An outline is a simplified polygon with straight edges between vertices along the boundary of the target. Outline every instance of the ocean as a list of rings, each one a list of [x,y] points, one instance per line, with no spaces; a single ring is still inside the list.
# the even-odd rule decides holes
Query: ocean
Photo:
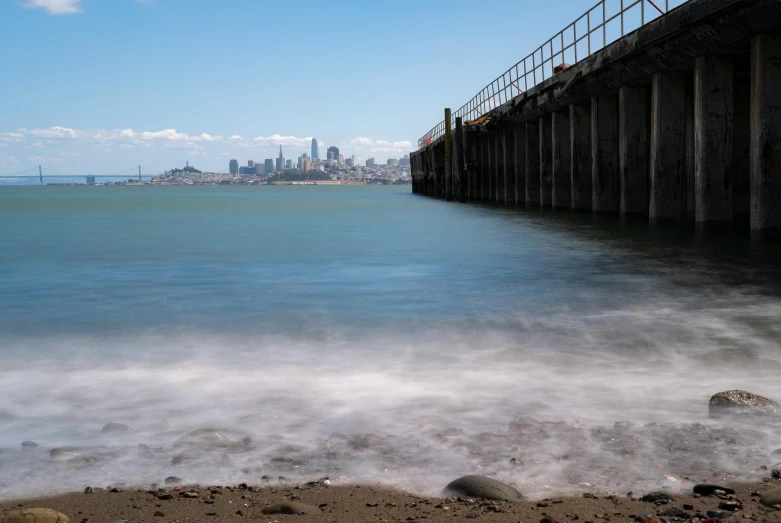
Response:
[[[737,236],[696,237],[688,232],[649,231],[646,226],[568,213],[439,201],[410,194],[410,186],[208,186],[130,186],[0,187],[0,500],[110,485],[147,486],[173,476],[200,483],[260,482],[263,475],[295,482],[328,476],[335,482],[377,482],[435,494],[450,480],[467,473],[487,474],[512,483],[529,495],[590,488],[611,492],[685,486],[687,479],[757,479],[780,458],[770,453],[781,445],[774,421],[710,420],[707,400],[718,391],[739,388],[781,400],[781,255],[771,247],[757,248]]]

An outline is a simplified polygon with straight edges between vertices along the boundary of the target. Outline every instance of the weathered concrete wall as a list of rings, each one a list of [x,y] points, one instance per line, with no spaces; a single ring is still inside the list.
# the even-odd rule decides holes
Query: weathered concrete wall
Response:
[[[515,169],[515,201],[516,205],[526,205],[526,131],[525,126],[516,126],[514,133]]]
[[[502,136],[504,159],[503,163],[504,167],[503,173],[504,179],[504,194],[503,201],[508,204],[515,204],[515,158],[514,129],[503,129]]]

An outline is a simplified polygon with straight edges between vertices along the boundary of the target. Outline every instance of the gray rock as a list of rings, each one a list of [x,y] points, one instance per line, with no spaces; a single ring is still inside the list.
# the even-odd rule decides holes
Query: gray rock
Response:
[[[673,501],[676,499],[670,493],[662,491],[654,491],[656,492],[651,492],[642,496],[641,501],[646,502]]]
[[[167,485],[177,485],[182,483],[182,482],[181,478],[174,476],[170,476],[166,478],[165,477],[164,483]]]
[[[39,447],[39,445],[33,441],[27,440],[21,443],[22,448],[26,450],[26,449],[30,449]]]
[[[284,502],[269,506],[262,509],[262,513],[267,515],[274,514],[312,514],[321,512],[319,508],[308,504],[290,501]]]
[[[728,391],[720,392],[712,396],[709,402],[709,417],[716,417],[728,415],[780,416],[781,416],[781,405],[774,401],[764,397],[742,390],[730,390]]]
[[[103,426],[101,433],[127,433],[131,432],[131,428],[127,425],[119,423],[108,423]]]
[[[452,498],[463,497],[463,498],[472,497],[482,498],[491,500],[520,502],[524,499],[521,493],[511,486],[499,481],[485,476],[477,475],[468,475],[459,478],[449,483],[442,491],[443,496]]]
[[[778,487],[764,492],[760,499],[761,503],[766,506],[781,505],[781,487]]]
[[[701,483],[703,484],[696,484],[693,488],[693,492],[704,496],[708,496],[713,495],[715,490],[720,490],[727,494],[734,494],[735,492],[733,489],[713,484]]]

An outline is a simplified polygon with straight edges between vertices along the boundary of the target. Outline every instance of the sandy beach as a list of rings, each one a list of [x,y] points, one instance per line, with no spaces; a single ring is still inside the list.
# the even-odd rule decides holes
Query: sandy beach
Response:
[[[585,491],[581,495],[557,496],[514,503],[470,498],[453,499],[422,496],[377,485],[292,485],[184,486],[111,490],[95,488],[89,493],[75,493],[43,498],[1,502],[0,511],[6,522],[9,512],[37,508],[48,508],[61,512],[73,522],[180,522],[249,520],[267,522],[395,522],[423,520],[439,522],[478,518],[487,522],[559,523],[566,522],[641,521],[647,523],[684,521],[701,522],[738,521],[781,522],[781,510],[763,505],[759,500],[762,494],[781,485],[776,478],[754,484],[731,485],[735,494],[698,495],[693,493],[691,487],[673,495],[673,500],[641,501],[642,493],[615,495]],[[299,514],[283,513],[295,511],[305,512]]]

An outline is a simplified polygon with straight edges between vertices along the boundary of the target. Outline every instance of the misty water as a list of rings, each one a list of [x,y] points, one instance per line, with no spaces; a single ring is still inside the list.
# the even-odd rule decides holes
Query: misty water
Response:
[[[264,475],[296,482],[329,476],[333,482],[378,482],[436,495],[454,477],[470,473],[494,475],[531,496],[588,490],[614,492],[685,488],[685,478],[734,481],[765,476],[758,468],[781,460],[770,453],[781,446],[780,426],[768,420],[715,420],[708,418],[708,398],[717,391],[740,388],[781,400],[781,297],[778,256],[770,249],[754,250],[737,237],[692,238],[688,233],[649,232],[645,226],[556,212],[443,202],[410,194],[409,187],[95,187],[4,187],[0,197],[0,499],[115,485],[147,487],[170,476],[208,484],[260,483]],[[188,445],[179,438],[206,427],[223,435]],[[131,432],[101,432],[106,423],[127,424]]]

